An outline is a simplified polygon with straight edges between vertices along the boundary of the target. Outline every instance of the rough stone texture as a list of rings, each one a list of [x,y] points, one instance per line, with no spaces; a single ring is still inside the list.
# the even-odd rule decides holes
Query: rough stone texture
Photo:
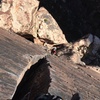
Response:
[[[0,13],[0,27],[11,30],[17,33],[23,34],[27,33],[30,34],[34,34],[36,33],[32,33],[35,32],[35,14],[37,10],[39,5],[39,1],[35,0],[12,0],[14,1],[10,0],[2,0],[2,7]],[[9,24],[10,22],[10,26]],[[34,28],[34,32],[33,30]]]
[[[0,11],[0,27],[1,27],[8,30],[11,28],[12,24],[11,23],[11,19],[10,12],[8,11],[4,12]]]
[[[89,35],[86,35],[80,39],[72,43],[62,44],[54,45],[52,49],[51,48],[51,53],[54,54],[59,57],[65,56],[66,58],[64,59],[69,59],[75,63],[78,64],[85,66],[86,64],[89,65],[94,63],[95,66],[100,66],[100,38],[92,34],[87,34]]]
[[[37,33],[38,37],[38,38],[43,39],[41,40],[47,43],[52,43],[50,44],[55,43],[57,44],[62,43],[67,43],[67,42],[63,33],[55,20],[46,9],[42,7],[42,9],[41,7],[37,13],[37,19],[39,24],[39,28]]]
[[[18,34],[21,35],[31,34],[35,38],[33,42],[38,44],[37,40],[40,41],[39,44],[43,44],[45,43],[49,44],[56,43],[67,43],[67,40],[66,40],[64,35],[60,28],[55,20],[45,8],[40,8],[39,11],[37,11],[39,7],[39,1],[37,0],[22,0],[24,1],[20,0],[3,0],[2,3],[0,14],[0,27],[4,28],[5,29],[13,31]]]
[[[21,37],[16,35],[17,34],[11,33],[10,33],[0,28],[0,100],[5,100],[10,99],[12,98],[14,93],[25,72],[29,69],[32,64],[36,63],[39,59],[44,57],[46,55],[42,56],[42,54],[45,54],[45,51],[41,49],[38,48],[41,48],[37,46]]]
[[[100,73],[98,73],[90,69],[90,66],[86,67],[82,67],[78,65],[73,64],[73,63],[49,54],[46,54],[43,47],[40,47],[13,33],[10,33],[0,28],[0,100],[5,100],[9,99],[15,100],[25,100],[25,98],[28,98],[29,100],[33,100],[35,96],[36,96],[41,93],[46,93],[48,92],[52,94],[60,96],[65,100],[73,100],[74,96],[80,97],[80,99],[87,100],[99,100],[100,98]],[[12,98],[13,94],[14,95],[13,99]],[[16,94],[15,92],[16,89]]]
[[[1,0],[2,2],[2,7],[1,8],[2,12],[5,12],[9,10],[12,5],[13,1],[14,0]]]
[[[29,33],[30,31],[30,29],[31,31],[33,27],[35,22],[35,18],[34,20],[35,15],[34,14],[36,13],[39,3],[37,0],[14,0],[13,2],[13,6],[11,8],[11,12],[10,10],[12,17],[12,30],[15,32],[22,32],[23,33],[24,32]]]

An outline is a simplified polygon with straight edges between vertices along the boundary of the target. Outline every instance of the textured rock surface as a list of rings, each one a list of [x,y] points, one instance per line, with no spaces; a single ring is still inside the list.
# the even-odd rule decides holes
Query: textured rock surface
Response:
[[[0,11],[0,27],[1,27],[8,30],[10,29],[12,25],[11,20],[10,12],[8,11],[4,12]]]
[[[66,36],[66,38],[70,41],[74,41],[78,39],[86,34],[91,33],[97,35],[99,38],[100,36],[100,1],[98,0],[40,0],[40,6],[42,6],[46,8],[52,15],[54,17],[61,28],[63,32]]]
[[[23,34],[27,33],[29,34],[33,34],[33,30],[35,26],[34,24],[35,22],[35,14],[38,8],[39,4],[40,3],[36,0],[27,0],[29,1],[25,0],[2,0],[2,7],[0,13],[0,19],[1,19],[0,23],[0,27],[14,31],[14,32],[22,34],[23,32]]]
[[[85,36],[80,39],[79,40],[72,43],[62,44],[54,45],[52,49],[51,50],[51,54],[54,54],[60,57],[64,56],[67,58],[65,59],[70,59],[72,61],[77,64],[83,65],[83,66],[87,64],[89,65],[94,63],[95,67],[96,65],[99,66],[100,66],[100,62],[99,64],[100,60],[100,38],[94,35],[90,34],[89,34]]]
[[[28,41],[23,38],[20,37],[13,33],[10,33],[0,28],[0,100],[5,100],[10,99],[12,98],[14,93],[24,74],[29,68],[30,70],[30,65],[31,67],[32,63],[36,63],[39,59],[45,56],[46,55],[42,56],[40,55],[45,54],[45,51],[41,49],[38,48],[41,48],[37,46]],[[41,56],[38,56],[39,55]]]
[[[22,0],[24,1],[20,0],[12,0],[14,1],[10,0],[3,0],[2,3],[0,14],[0,27],[5,28],[5,29],[13,31],[18,34],[23,35],[29,34],[33,35],[34,39],[35,37],[34,43],[41,44],[44,44],[45,42],[49,44],[56,43],[67,43],[67,42],[63,33],[55,20],[45,8],[40,8],[38,12],[39,5],[39,1],[37,0]],[[39,43],[35,40],[41,41]],[[42,42],[44,43],[41,43]]]
[[[0,35],[1,33],[0,40],[0,100],[4,100],[11,99],[14,94],[14,96],[12,100],[21,100],[27,98],[30,100],[34,100],[32,99],[39,94],[48,92],[52,94],[60,96],[65,100],[73,100],[74,96],[76,96],[84,100],[99,100],[100,96],[100,73],[98,73],[89,68],[90,67],[86,68],[76,65],[69,61],[64,60],[66,59],[61,59],[55,56],[50,55],[45,52],[43,47],[40,47],[13,33],[10,33],[2,29],[0,29]],[[16,89],[16,94],[15,92]]]
[[[11,12],[10,10],[12,17],[12,30],[15,32],[20,32],[24,33],[22,32],[30,33],[30,29],[31,31],[33,27],[35,22],[35,18],[34,20],[35,15],[34,14],[36,13],[39,3],[37,0],[22,0],[24,1],[20,0],[14,0],[13,2],[13,6],[11,8]]]
[[[55,43],[57,44],[62,43],[67,43],[67,42],[64,35],[61,30],[56,21],[55,20],[46,9],[42,7],[42,9],[41,7],[37,13],[37,19],[39,24],[39,28],[37,33],[38,37],[39,38],[43,41],[47,43],[51,42],[50,43],[50,44]]]

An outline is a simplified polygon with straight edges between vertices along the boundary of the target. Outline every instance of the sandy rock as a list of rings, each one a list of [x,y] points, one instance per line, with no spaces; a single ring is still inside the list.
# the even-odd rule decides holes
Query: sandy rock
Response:
[[[3,0],[2,3],[0,14],[0,27],[5,28],[5,29],[14,31],[14,32],[19,34],[20,35],[31,34],[34,38],[35,43],[39,44],[43,44],[47,43],[48,44],[52,44],[57,43],[55,44],[67,43],[67,42],[63,33],[62,32],[62,31],[55,20],[54,19],[49,13],[46,9],[42,8],[37,12],[37,10],[39,6],[39,1],[35,0],[27,0],[29,1],[25,0]]]
[[[13,6],[11,8],[12,22],[12,29],[16,32],[30,32],[30,31],[33,27],[34,17],[33,17],[37,10],[39,3],[37,0],[14,0],[13,2]]]
[[[45,40],[45,42],[52,43],[58,43],[56,44],[63,43],[67,43],[67,42],[64,35],[61,30],[57,23],[54,19],[46,9],[42,7],[42,9],[41,7],[37,13],[37,18],[39,26],[38,33],[37,33],[39,38]]]
[[[5,12],[9,10],[12,5],[13,1],[12,3],[12,0],[2,0],[2,10],[1,8],[2,12]]]
[[[2,12],[1,10],[0,15],[0,27],[4,28],[8,30],[10,29],[12,25],[11,22],[11,17],[9,13],[9,11],[5,12]]]
[[[10,29],[15,32],[18,33],[22,34],[23,32],[23,34],[27,33],[29,34],[33,34],[33,31],[30,30],[34,30],[32,29],[36,30],[32,27],[35,27],[35,14],[39,5],[39,1],[35,0],[3,0],[2,3],[0,15],[0,19],[1,19],[0,23],[0,27],[7,29]],[[11,17],[9,21],[8,19],[9,15]],[[6,12],[10,12],[8,13],[6,15]],[[11,23],[10,27],[9,24],[9,23]],[[4,26],[7,25],[7,27]],[[34,32],[35,35],[35,30]]]
[[[65,63],[65,59],[62,59],[62,60],[57,57],[50,55],[49,54],[45,52],[44,48],[34,44],[19,36],[13,33],[10,33],[5,30],[1,29],[0,30],[0,100],[34,100],[34,97],[38,96],[39,94],[43,94],[48,92],[51,94],[62,97],[63,99],[64,100],[74,100],[75,96],[80,98],[75,100],[99,100],[100,96],[100,74],[91,69],[82,67],[74,64],[71,63],[73,62],[66,61]],[[97,67],[96,70],[100,71]]]

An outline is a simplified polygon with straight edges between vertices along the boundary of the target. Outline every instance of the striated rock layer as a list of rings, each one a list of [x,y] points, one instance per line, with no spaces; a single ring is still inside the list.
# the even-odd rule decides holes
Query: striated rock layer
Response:
[[[44,93],[48,93],[48,92],[54,95],[60,96],[65,100],[71,100],[75,99],[75,96],[81,99],[86,100],[99,100],[100,96],[100,73],[98,73],[89,68],[91,66],[85,67],[84,67],[74,64],[71,62],[64,59],[61,59],[55,56],[48,53],[44,50],[44,47],[36,45],[29,41],[13,33],[7,32],[7,31],[0,28],[0,77],[0,100],[5,100],[9,99],[16,100],[24,100],[29,99],[27,100],[32,100],[38,95]]]

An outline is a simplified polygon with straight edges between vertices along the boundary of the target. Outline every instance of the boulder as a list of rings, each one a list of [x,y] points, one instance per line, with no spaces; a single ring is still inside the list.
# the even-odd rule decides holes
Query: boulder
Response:
[[[13,2],[13,6],[12,6],[10,11],[12,16],[12,30],[15,32],[19,32],[23,33],[27,32],[25,33],[30,33],[30,31],[34,26],[34,22],[35,20],[34,19],[35,15],[34,15],[36,12],[39,5],[39,2],[36,0],[14,0]]]
[[[38,23],[35,23],[40,25],[38,25],[39,27],[37,33],[38,38],[42,40],[40,41],[43,41],[50,44],[54,43],[58,44],[63,43],[67,43],[67,41],[64,34],[63,33],[56,21],[52,16],[45,8],[41,7],[37,13],[36,17],[37,15],[37,19]]]
[[[94,70],[86,67],[82,67],[73,63],[69,61],[65,61],[65,59],[61,59],[54,55],[49,54],[45,51],[43,46],[39,46],[25,39],[18,35],[7,31],[0,28],[0,100],[34,100],[34,98],[41,94],[47,94],[48,92],[56,97],[58,96],[65,100],[99,100],[100,96],[100,73],[95,72]],[[76,98],[75,97],[80,99],[74,99]]]
[[[18,34],[24,36],[22,35],[31,34],[34,38],[34,43],[44,44],[45,43],[50,44],[57,43],[55,44],[63,43],[67,43],[67,39],[66,41],[65,36],[59,26],[56,21],[52,16],[46,9],[42,7],[41,7],[38,12],[39,2],[40,1],[34,0],[27,0],[29,1],[25,0],[17,0],[11,1],[13,0],[6,0],[8,1],[3,0],[2,3],[0,14],[0,27],[4,28],[8,30],[10,30]]]
[[[1,27],[8,30],[12,27],[11,18],[11,16],[9,11],[4,12],[0,11],[0,27]]]
[[[0,27],[10,30],[11,30],[17,33],[22,34],[28,33],[29,34],[33,34],[33,31],[31,31],[35,25],[34,26],[35,20],[35,14],[37,10],[39,5],[39,1],[35,0],[12,0],[14,1],[10,0],[3,0],[2,3],[2,7],[0,13],[0,19],[1,19],[0,23]],[[10,26],[9,24],[10,22]],[[10,13],[7,13],[8,12]]]

